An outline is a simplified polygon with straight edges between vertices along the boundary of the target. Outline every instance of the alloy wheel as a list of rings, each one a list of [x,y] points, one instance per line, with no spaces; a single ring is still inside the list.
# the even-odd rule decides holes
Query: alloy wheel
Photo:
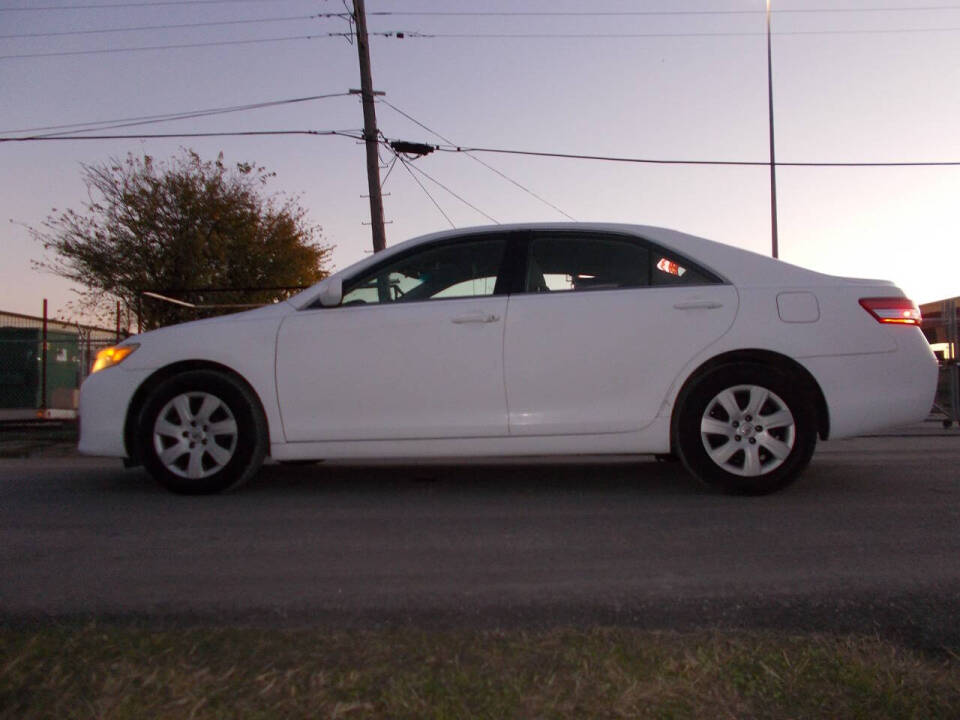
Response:
[[[707,403],[700,422],[701,439],[708,456],[719,467],[732,474],[745,477],[756,477],[773,471],[784,463],[793,449],[796,439],[796,421],[789,407],[777,394],[759,385],[738,385],[722,390]]]

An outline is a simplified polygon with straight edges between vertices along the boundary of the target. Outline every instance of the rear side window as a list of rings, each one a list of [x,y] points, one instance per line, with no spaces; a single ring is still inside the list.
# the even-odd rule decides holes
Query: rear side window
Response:
[[[612,289],[645,286],[649,284],[649,253],[646,247],[624,240],[613,238],[571,236],[567,237],[535,237],[530,244],[527,263],[526,292],[548,292],[597,289]]]
[[[630,288],[655,286],[716,284],[721,282],[712,275],[682,258],[640,241],[622,237],[595,235],[534,236],[529,245],[524,288],[529,293]]]
[[[718,281],[700,269],[692,266],[686,261],[669,255],[660,253],[654,250],[652,254],[651,284],[655,286],[680,285],[699,285],[716,284]]]

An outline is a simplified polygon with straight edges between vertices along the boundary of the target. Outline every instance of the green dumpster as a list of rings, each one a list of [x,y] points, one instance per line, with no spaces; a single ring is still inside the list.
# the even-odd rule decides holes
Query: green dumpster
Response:
[[[42,328],[0,327],[0,409],[39,409],[43,406],[42,369]],[[47,332],[46,407],[72,405],[73,391],[79,387],[80,376],[80,357],[78,337],[75,333],[55,330]]]

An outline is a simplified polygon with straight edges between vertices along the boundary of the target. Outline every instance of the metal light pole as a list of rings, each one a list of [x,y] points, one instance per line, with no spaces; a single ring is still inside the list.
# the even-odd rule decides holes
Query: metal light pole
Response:
[[[772,256],[777,259],[779,255],[778,242],[778,229],[776,187],[776,173],[774,127],[773,85],[772,80],[771,20],[771,0],[766,0],[766,26],[767,48],[768,94],[769,128],[769,155],[770,177],[771,212]]]

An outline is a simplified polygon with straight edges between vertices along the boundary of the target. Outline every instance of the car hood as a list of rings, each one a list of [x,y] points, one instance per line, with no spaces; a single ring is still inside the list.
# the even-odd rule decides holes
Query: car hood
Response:
[[[137,343],[146,348],[162,345],[189,345],[220,333],[229,328],[231,332],[235,332],[238,326],[248,324],[279,323],[284,316],[296,310],[288,302],[283,301],[251,310],[167,326],[128,337],[121,344]]]

